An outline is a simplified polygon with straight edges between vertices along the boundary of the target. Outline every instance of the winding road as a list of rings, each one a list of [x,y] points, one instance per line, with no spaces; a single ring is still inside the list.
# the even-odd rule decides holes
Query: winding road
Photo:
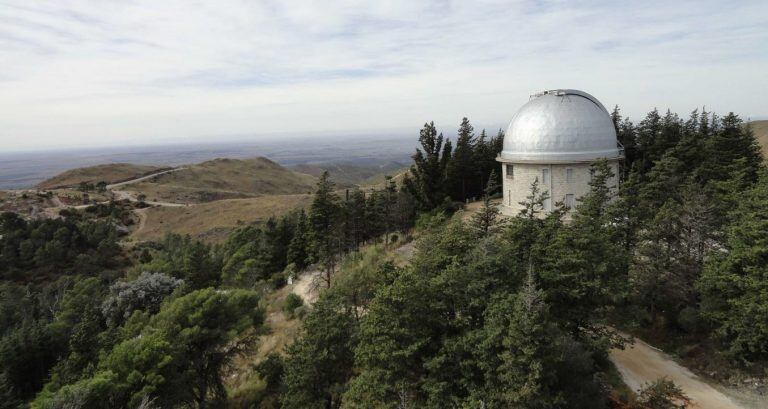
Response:
[[[137,178],[113,184],[107,185],[106,189],[112,192],[115,196],[115,200],[122,200],[126,199],[133,202],[137,202],[138,200],[130,191],[118,190],[116,188],[148,180],[157,176],[174,172],[185,169],[185,167],[179,167],[154,173]],[[145,200],[144,203],[151,205],[171,207],[185,207],[190,205],[188,204],[177,203],[171,202],[149,201]]]
[[[610,357],[620,373],[624,381],[632,390],[637,391],[647,384],[660,378],[665,377],[672,381],[685,392],[692,401],[691,408],[706,409],[744,409],[729,398],[686,368],[680,365],[662,351],[649,345],[641,340],[635,339],[634,344],[628,346],[623,350],[614,349],[610,352]]]

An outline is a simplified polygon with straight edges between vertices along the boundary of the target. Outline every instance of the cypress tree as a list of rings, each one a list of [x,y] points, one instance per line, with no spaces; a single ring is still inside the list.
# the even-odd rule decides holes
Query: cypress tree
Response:
[[[403,180],[404,187],[413,197],[421,210],[432,210],[443,203],[445,196],[445,169],[450,158],[451,148],[449,141],[443,145],[444,138],[442,134],[438,135],[433,121],[424,125],[420,133],[419,141],[421,146],[412,157],[414,162],[410,170],[410,175]]]
[[[476,232],[482,237],[486,237],[492,234],[499,222],[500,209],[491,202],[491,197],[499,187],[495,182],[495,171],[492,170],[484,191],[483,204],[482,208],[472,216],[471,225]]]
[[[330,179],[328,171],[324,171],[319,180],[312,204],[311,203],[309,218],[313,240],[319,260],[323,265],[323,274],[322,278],[327,287],[331,286],[332,277],[335,273],[337,261],[337,255],[341,250],[341,242],[339,224],[339,218],[341,211],[340,200],[334,191],[335,185]]]
[[[312,256],[311,239],[311,231],[305,210],[301,209],[297,217],[295,232],[289,244],[287,252],[287,262],[295,265],[298,270],[303,270],[314,261]]]
[[[465,201],[468,198],[479,193],[482,185],[478,186],[473,182],[476,166],[474,155],[475,142],[474,129],[467,118],[464,117],[458,131],[456,146],[447,168],[447,183],[449,191],[449,195],[455,200]]]

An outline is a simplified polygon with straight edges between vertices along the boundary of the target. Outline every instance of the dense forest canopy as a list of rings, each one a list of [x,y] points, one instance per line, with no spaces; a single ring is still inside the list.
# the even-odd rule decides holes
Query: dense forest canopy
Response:
[[[463,118],[455,143],[439,135],[433,122],[424,125],[410,171],[399,184],[393,179],[374,191],[337,190],[327,173],[320,178],[311,208],[237,229],[219,246],[172,234],[161,241],[122,248],[112,222],[80,218],[74,211],[57,220],[27,220],[7,212],[0,219],[0,408],[149,408],[153,407],[366,408],[456,407],[469,408],[671,408],[686,397],[672,384],[662,379],[635,397],[617,397],[609,350],[627,342],[617,329],[680,346],[694,343],[707,352],[701,366],[716,365],[720,371],[763,376],[768,359],[768,219],[768,174],[751,131],[732,113],[722,117],[696,109],[686,118],[654,110],[638,123],[622,117],[617,107],[612,116],[626,153],[618,187],[606,185],[612,174],[605,162],[594,162],[589,194],[581,198],[571,222],[564,222],[565,208],[543,214],[544,193],[535,183],[520,215],[503,219],[492,201],[501,178],[495,161],[503,141],[502,131],[490,138]],[[249,356],[265,332],[264,299],[308,268],[316,268],[324,291],[310,308],[297,296],[288,297],[284,310],[289,318],[301,320],[301,333],[284,351],[251,364],[260,381],[250,396],[231,401],[225,377],[238,359]],[[419,235],[414,258],[399,266],[381,256],[396,249],[406,234]],[[471,198],[484,198],[480,209],[467,222],[450,216]]]

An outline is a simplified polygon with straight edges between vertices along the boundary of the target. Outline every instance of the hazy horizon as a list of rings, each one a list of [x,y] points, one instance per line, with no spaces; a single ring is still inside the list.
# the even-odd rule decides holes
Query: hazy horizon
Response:
[[[207,142],[238,135],[256,139],[292,135],[321,138],[323,134],[378,133],[395,130],[413,134],[426,121],[434,121],[442,130],[454,130],[464,115],[477,124],[506,124],[532,93],[555,88],[577,88],[593,94],[609,108],[617,104],[635,121],[655,107],[685,115],[698,106],[722,113],[734,111],[746,119],[768,118],[764,94],[768,87],[768,31],[764,23],[768,2],[751,1],[734,4],[713,1],[685,4],[678,2],[619,4],[612,2],[508,2],[400,1],[375,4],[354,1],[248,2],[232,0],[207,4],[180,2],[9,1],[0,3],[0,58],[4,61],[0,76],[0,144],[4,152],[69,148]]]

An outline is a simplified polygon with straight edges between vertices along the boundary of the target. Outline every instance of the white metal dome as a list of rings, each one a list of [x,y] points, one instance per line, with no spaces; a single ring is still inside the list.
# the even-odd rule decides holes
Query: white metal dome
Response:
[[[500,156],[501,161],[518,162],[539,162],[546,163],[590,161],[602,158],[614,159],[621,156],[613,123],[609,113],[598,100],[586,92],[567,89],[544,91],[532,96],[530,101],[520,108],[513,118],[504,137],[503,150]]]

